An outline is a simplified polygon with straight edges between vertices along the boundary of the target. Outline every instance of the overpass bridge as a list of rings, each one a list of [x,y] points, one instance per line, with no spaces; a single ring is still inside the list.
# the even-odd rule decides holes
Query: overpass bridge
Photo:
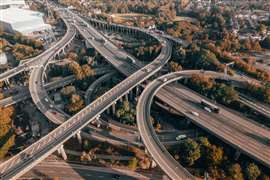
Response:
[[[190,90],[181,86],[178,88],[167,85],[173,82],[185,78],[189,78],[194,74],[202,73],[197,70],[190,70],[188,71],[182,71],[168,74],[156,79],[147,86],[140,97],[137,107],[137,122],[139,130],[145,145],[148,146],[148,151],[154,155],[152,156],[157,158],[157,162],[163,160],[156,154],[165,151],[164,146],[159,141],[149,120],[150,118],[150,110],[153,99],[155,95],[160,94],[159,98],[168,103],[168,105],[172,106],[191,120],[195,124],[247,155],[253,158],[268,167],[270,167],[270,144],[268,143],[270,135],[270,131],[245,120],[237,118],[236,116],[227,109],[222,106],[219,106],[220,110],[220,114],[212,113],[208,113],[199,105],[202,99],[207,99],[194,93]],[[224,78],[224,74],[209,71],[205,71],[204,74],[217,78]],[[173,93],[179,91],[183,96],[175,96],[165,93],[165,90]],[[234,76],[227,78],[236,81],[243,81],[239,76]],[[215,119],[220,116],[224,116],[219,122]],[[168,154],[167,161],[173,165]],[[198,117],[191,112],[198,112]],[[165,77],[167,81],[164,81]]]

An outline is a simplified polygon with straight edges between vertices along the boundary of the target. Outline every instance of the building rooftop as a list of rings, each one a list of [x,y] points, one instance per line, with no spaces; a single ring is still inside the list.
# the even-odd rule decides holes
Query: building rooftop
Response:
[[[24,21],[35,20],[39,19],[38,20],[43,17],[43,13],[35,11],[24,9],[13,7],[9,8],[0,10],[0,20],[6,22],[10,23],[14,23]]]
[[[43,18],[43,13],[25,9],[23,9],[15,7],[11,7],[11,8],[4,9],[0,9],[0,21],[7,23],[11,25],[13,29],[24,34],[28,34],[37,31],[42,31],[48,29],[50,29],[50,25],[44,23]]]
[[[13,5],[24,5],[22,6],[26,5],[25,2],[25,0],[1,0],[0,2],[0,6]]]
[[[5,53],[1,53],[0,51],[0,65],[3,65],[7,63],[7,57]]]

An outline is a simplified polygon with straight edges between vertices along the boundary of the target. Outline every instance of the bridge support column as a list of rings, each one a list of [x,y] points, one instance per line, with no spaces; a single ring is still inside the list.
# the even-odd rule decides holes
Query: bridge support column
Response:
[[[237,149],[234,155],[234,159],[237,160],[238,160],[239,156],[240,158],[241,152],[238,150]]]
[[[151,164],[151,168],[155,168],[157,165],[157,164],[152,158]]]
[[[107,114],[110,114],[110,108],[107,108],[106,112],[107,110]]]
[[[140,91],[140,87],[138,86],[136,86],[136,94],[135,92],[136,98],[138,96],[140,92],[138,91]]]
[[[186,119],[185,121],[185,125],[187,128],[190,124],[192,122],[188,119]]]
[[[147,148],[145,146],[144,150],[146,154],[149,154]]]
[[[132,89],[129,93],[129,97],[131,101],[133,98],[133,92]]]
[[[184,78],[184,84],[187,84],[188,82],[188,78]]]
[[[64,150],[64,146],[62,145],[61,145],[58,150],[57,150],[59,155],[61,155],[64,160],[67,160],[67,156]]]
[[[123,101],[123,98],[122,96],[119,100],[122,104]]]
[[[46,72],[44,72],[43,81],[44,82],[48,81],[47,80],[47,76]]]
[[[77,138],[80,144],[82,144],[82,142],[81,131],[79,131],[76,135]]]
[[[125,100],[128,101],[129,99],[128,98],[128,94],[125,94]]]
[[[9,86],[10,84],[9,79],[6,79],[5,82],[6,86]]]
[[[112,105],[112,110],[113,116],[116,112],[116,105],[115,101]]]

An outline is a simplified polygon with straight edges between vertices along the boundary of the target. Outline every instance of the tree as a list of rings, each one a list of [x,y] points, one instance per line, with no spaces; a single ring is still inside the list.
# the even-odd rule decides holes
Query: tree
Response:
[[[211,166],[215,166],[220,164],[222,162],[224,153],[223,149],[220,147],[215,146],[217,145],[213,145],[209,148],[208,149],[206,156],[207,163]]]
[[[264,48],[270,49],[270,35],[269,35],[262,41],[261,42],[261,46]]]
[[[14,108],[11,106],[5,108],[1,107],[0,108],[0,159],[4,158],[6,155],[9,149],[14,145],[15,137],[12,130],[12,119],[11,119],[14,112]]]
[[[83,149],[87,151],[89,151],[91,147],[91,145],[87,139],[86,138],[83,142]]]
[[[199,144],[195,141],[189,138],[185,140],[180,144],[179,151],[181,155],[181,160],[182,158],[183,162],[189,166],[192,166],[195,162],[195,161],[199,159],[201,155],[200,148]]]
[[[242,172],[241,166],[238,164],[235,164],[231,165],[228,169],[228,179],[235,180],[244,180],[244,178]]]
[[[169,68],[171,72],[181,71],[182,70],[182,66],[176,62],[175,61],[171,61],[169,64]]]
[[[76,88],[74,86],[70,85],[68,86],[67,86],[63,88],[62,87],[61,94],[66,101],[71,95],[76,93]]]
[[[94,74],[94,72],[89,65],[85,64],[83,66],[82,64],[82,69],[84,76],[84,78],[93,76]]]
[[[136,170],[137,168],[138,163],[138,159],[135,157],[133,157],[133,158],[129,160],[129,162],[128,167],[133,170]]]
[[[119,118],[120,121],[125,124],[134,125],[134,124],[136,121],[136,111],[132,108],[131,108],[129,103],[128,101],[124,101],[121,106],[116,112],[116,117]]]
[[[214,89],[213,92],[216,95],[214,95],[216,100],[221,103],[229,105],[230,104],[238,100],[239,98],[237,90],[236,92],[235,89],[231,86],[230,86],[223,84],[217,84]]]
[[[83,108],[84,104],[84,102],[80,96],[76,94],[72,94],[70,97],[69,102],[65,107],[65,108],[69,113],[73,114],[77,112]]]
[[[245,174],[247,178],[247,179],[251,180],[255,180],[260,176],[261,172],[259,168],[256,164],[252,163],[249,163],[246,168],[245,170]]]

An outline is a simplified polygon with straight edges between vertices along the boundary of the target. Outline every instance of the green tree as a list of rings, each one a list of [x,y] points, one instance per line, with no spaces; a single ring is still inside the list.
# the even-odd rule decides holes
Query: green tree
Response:
[[[229,166],[228,171],[228,179],[233,180],[244,180],[244,179],[241,167],[239,164],[231,164],[233,165]]]
[[[223,84],[217,84],[213,90],[214,95],[216,100],[221,103],[229,105],[230,104],[238,100],[239,98],[237,90],[236,92],[235,89],[231,86],[230,86]]]
[[[269,35],[262,41],[261,42],[261,46],[264,48],[270,49],[270,35]]]
[[[180,71],[182,70],[182,66],[176,62],[175,61],[171,61],[169,64],[169,68],[171,72],[175,72]]]
[[[189,138],[188,138],[181,143],[179,148],[180,152],[180,156],[184,163],[188,165],[188,166],[192,166],[195,162],[197,160],[201,157],[200,147],[198,143],[195,141]]]
[[[213,145],[209,148],[208,148],[206,156],[207,162],[210,166],[214,166],[218,165],[222,162],[224,153],[223,149],[220,147],[215,146],[217,145]]]
[[[260,176],[261,172],[259,168],[256,164],[252,163],[249,163],[246,168],[245,170],[245,174],[247,178],[247,179],[251,180],[255,180]]]
[[[135,157],[133,157],[133,158],[129,160],[129,162],[128,167],[133,170],[136,170],[138,163],[138,159]]]
[[[15,139],[15,135],[13,134],[12,123],[12,116],[14,112],[14,108],[11,106],[5,108],[1,107],[0,108],[0,159],[4,158],[6,155],[8,151],[14,144]]]

